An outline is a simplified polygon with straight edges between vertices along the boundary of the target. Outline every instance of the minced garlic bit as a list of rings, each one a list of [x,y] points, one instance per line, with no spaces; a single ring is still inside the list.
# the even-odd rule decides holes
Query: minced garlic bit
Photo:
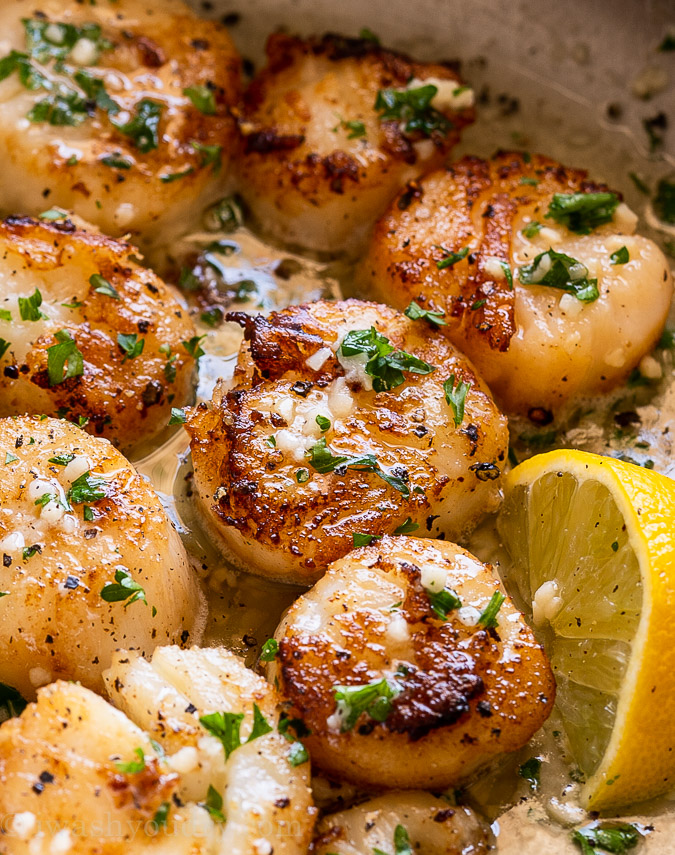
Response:
[[[556,580],[550,580],[543,583],[537,590],[534,595],[532,603],[533,615],[533,619],[536,626],[542,626],[548,621],[553,620],[560,611],[563,605],[563,601],[559,595],[559,588]]]

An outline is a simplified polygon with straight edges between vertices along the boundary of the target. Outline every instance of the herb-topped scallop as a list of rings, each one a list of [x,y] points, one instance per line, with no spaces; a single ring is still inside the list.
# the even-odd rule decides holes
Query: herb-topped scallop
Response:
[[[150,654],[159,643],[193,644],[199,640],[204,620],[202,597],[185,551],[156,494],[125,458],[105,440],[93,437],[68,422],[36,416],[0,419],[0,646],[4,652],[0,666],[0,681],[30,700],[37,688],[58,678],[82,682],[84,686],[101,691],[103,670],[109,666],[113,651],[122,646]]]
[[[0,207],[7,213],[21,212],[36,215],[45,208],[45,201],[72,210],[113,236],[131,233],[145,250],[160,241],[165,244],[198,218],[204,206],[223,195],[230,157],[238,136],[230,109],[240,98],[240,59],[224,27],[198,17],[180,0],[123,0],[94,4],[52,0],[37,7],[31,0],[10,0],[0,6],[3,51],[0,60],[0,172],[13,178],[0,189]]]
[[[384,534],[415,532],[421,536],[461,538],[498,503],[500,476],[507,449],[507,425],[473,366],[423,317],[413,320],[383,305],[349,300],[341,302],[320,301],[255,318],[236,312],[227,317],[244,325],[245,333],[232,385],[219,384],[210,405],[201,404],[187,415],[198,500],[215,535],[242,567],[263,576],[307,584],[320,577],[329,563],[357,545]]]
[[[238,167],[240,191],[260,227],[272,238],[319,252],[348,251],[355,254],[369,229],[401,186],[427,169],[439,166],[458,139],[461,128],[473,120],[473,95],[449,64],[420,63],[381,47],[375,38],[355,39],[331,34],[306,40],[276,33],[267,42],[268,65],[256,76],[246,93],[239,125],[246,141]],[[416,193],[413,185],[406,192]]]
[[[13,217],[0,222],[0,417],[29,412],[66,418],[128,450],[158,434],[170,420],[171,408],[191,400],[199,343],[187,311],[177,301],[171,289],[151,271],[139,265],[132,246],[80,227],[53,211],[58,219],[52,222]]]
[[[673,288],[668,262],[654,242],[634,233],[638,219],[614,192],[588,179],[585,171],[570,169],[540,155],[501,153],[488,162],[471,156],[423,178],[414,197],[403,191],[377,225],[363,270],[371,292],[402,308],[414,300],[422,309],[434,312],[441,330],[471,358],[506,411],[530,416],[537,424],[549,423],[574,396],[603,393],[622,383],[657,342],[669,311]]]
[[[320,581],[289,608],[262,658],[271,659],[268,675],[289,705],[287,713],[316,765],[334,777],[370,787],[440,789],[459,784],[497,755],[518,749],[528,741],[551,713],[556,685],[545,654],[526,623],[503,592],[489,567],[455,544],[388,536],[335,562]]]

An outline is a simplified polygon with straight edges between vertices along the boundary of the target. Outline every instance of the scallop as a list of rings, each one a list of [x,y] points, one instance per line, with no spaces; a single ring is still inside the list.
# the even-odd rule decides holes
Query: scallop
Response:
[[[221,648],[182,650],[176,647],[161,647],[156,650],[150,662],[129,651],[118,652],[105,676],[108,692],[113,702],[160,745],[166,755],[168,767],[181,773],[177,794],[181,801],[205,804],[214,793],[225,821],[219,851],[225,855],[305,855],[311,839],[316,814],[311,795],[309,758],[301,743],[280,732],[279,696],[265,680],[245,667],[241,659]]]
[[[313,852],[317,855],[361,855],[372,852],[419,851],[427,855],[476,855],[492,851],[492,836],[470,808],[457,805],[443,796],[434,796],[423,791],[387,794],[331,815],[323,817],[317,828]]]
[[[138,263],[131,245],[108,238],[67,218],[52,222],[12,217],[0,223],[0,416],[32,413],[63,417],[85,427],[88,432],[106,437],[126,451],[150,442],[169,422],[172,406],[180,406],[192,400],[198,342],[188,312],[179,304],[172,289]]]
[[[32,699],[37,688],[58,678],[77,681],[94,690],[102,689],[102,671],[109,666],[113,651],[123,645],[148,654],[160,643],[190,644],[199,640],[204,622],[201,593],[184,549],[156,494],[120,453],[106,440],[94,438],[68,422],[40,417],[19,417],[0,421],[0,644],[5,652],[0,667],[0,681]]]
[[[32,0],[11,0],[0,9],[3,52],[0,56],[0,172],[14,177],[0,189],[0,205],[6,213],[38,214],[51,204],[66,208],[99,226],[105,233],[118,236],[131,233],[145,251],[155,250],[160,243],[168,244],[202,213],[204,206],[223,196],[227,185],[230,159],[239,137],[230,111],[240,98],[240,59],[225,29],[215,21],[202,20],[180,0],[119,0],[113,3],[75,3],[64,0],[50,0],[37,10]]]
[[[177,855],[217,855],[220,827],[203,806],[176,804],[179,777],[157,753],[147,735],[113,707],[91,691],[79,685],[59,681],[40,690],[36,704],[30,704],[20,717],[4,723],[0,731],[0,810],[3,820],[3,848],[14,855],[129,855],[151,851]]]
[[[191,438],[195,490],[206,522],[234,560],[249,571],[271,578],[307,584],[321,576],[330,562],[347,553],[356,543],[393,532],[417,532],[422,536],[460,538],[499,502],[499,480],[507,445],[506,423],[471,364],[424,319],[412,320],[386,306],[350,300],[336,303],[321,301],[254,318],[236,313],[229,316],[245,326],[247,340],[242,345],[232,387],[221,383],[210,406],[200,405],[189,413],[186,426]]]
[[[332,564],[323,578],[291,606],[275,633],[278,652],[267,673],[290,706],[288,716],[302,722],[303,741],[316,765],[332,777],[369,787],[439,789],[460,784],[492,759],[523,746],[551,714],[556,685],[546,656],[522,617],[504,594],[490,567],[453,543],[387,536],[376,544],[361,548]]]
[[[402,192],[378,223],[364,265],[365,280],[371,292],[402,308],[412,300],[425,309],[444,313],[444,333],[471,358],[506,412],[529,416],[538,424],[550,422],[576,396],[603,393],[622,383],[657,342],[669,311],[673,286],[668,263],[654,242],[634,233],[638,219],[615,193],[589,180],[584,171],[567,168],[543,156],[503,153],[488,161],[468,156],[447,169],[426,174],[414,199]]]
[[[305,39],[274,33],[267,42],[267,66],[255,77],[246,94],[239,124],[246,141],[238,166],[239,189],[252,215],[267,236],[317,252],[347,251],[355,255],[373,223],[402,185],[416,178],[423,170],[441,165],[448,151],[458,140],[460,129],[473,119],[473,95],[449,65],[418,62],[380,47],[377,41],[332,35]],[[413,184],[406,192],[417,192]]]

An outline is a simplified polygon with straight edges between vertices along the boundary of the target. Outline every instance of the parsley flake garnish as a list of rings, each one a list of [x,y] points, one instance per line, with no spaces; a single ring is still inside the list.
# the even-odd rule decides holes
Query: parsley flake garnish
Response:
[[[357,686],[335,685],[333,689],[336,705],[336,711],[340,719],[340,731],[344,733],[352,730],[360,716],[365,713],[375,721],[384,722],[392,711],[392,700],[401,693],[402,689],[396,682],[383,678],[374,680],[365,685]]]
[[[154,827],[156,833],[161,828],[167,826],[171,806],[171,802],[163,802],[156,812],[150,824]]]
[[[444,319],[444,312],[424,309],[413,299],[405,310],[404,314],[412,320],[425,320],[433,326],[438,327],[448,325]]]
[[[0,358],[2,358],[11,345],[11,343],[0,337]]]
[[[50,387],[58,385],[67,379],[84,375],[84,363],[83,356],[71,335],[67,330],[59,330],[54,335],[58,343],[47,348],[47,366],[48,378]]]
[[[619,199],[616,194],[609,192],[581,193],[555,194],[545,216],[568,228],[569,230],[579,234],[589,234],[598,226],[610,222],[619,203]]]
[[[99,274],[94,274],[90,277],[89,282],[94,291],[118,301],[120,300],[120,295],[109,281]]]
[[[659,219],[666,223],[675,224],[675,183],[662,178],[657,187],[657,192],[653,202],[654,209]]]
[[[27,702],[16,689],[4,683],[0,683],[0,723],[1,723],[11,718],[20,716],[26,707]]]
[[[364,354],[369,358],[364,367],[365,372],[373,378],[373,389],[377,392],[388,391],[405,383],[404,371],[420,375],[426,375],[435,371],[436,367],[404,351],[396,350],[387,338],[377,332],[372,326],[370,329],[352,330],[345,335],[338,350],[338,355],[348,357]]]
[[[331,423],[329,419],[321,415],[317,415],[315,419],[316,423],[323,432],[327,431],[331,428]]]
[[[539,789],[540,783],[541,760],[537,757],[532,757],[521,765],[518,770],[518,773],[520,777],[528,781],[530,788],[533,792]]]
[[[45,320],[49,317],[39,309],[42,303],[42,296],[40,291],[37,287],[31,297],[19,297],[18,300],[20,315],[22,320],[35,322],[41,320]]]
[[[136,106],[135,115],[126,123],[113,122],[116,128],[123,134],[130,137],[139,151],[146,153],[159,147],[159,127],[163,106],[156,102],[149,99],[142,99]]]
[[[269,638],[263,645],[261,650],[260,661],[265,662],[270,662],[274,660],[278,652],[279,646],[275,638]]]
[[[123,363],[137,357],[143,352],[145,339],[139,338],[137,333],[128,334],[118,333],[117,338],[117,344],[121,351],[124,355],[123,359]]]
[[[223,812],[223,799],[221,794],[211,785],[209,786],[205,803],[199,803],[209,814],[214,821],[221,823],[226,823],[226,818]]]
[[[497,614],[506,598],[505,595],[498,591],[495,591],[486,607],[479,616],[477,622],[487,628],[493,628],[498,626]]]
[[[536,236],[543,227],[541,223],[537,221],[531,221],[520,231],[524,236],[530,239]]]
[[[190,356],[191,356],[195,359],[199,359],[205,353],[201,346],[201,341],[206,338],[206,335],[195,335],[190,340],[182,341],[181,343]]]
[[[170,419],[168,423],[169,425],[182,424],[186,424],[186,414],[183,409],[179,408],[172,407]]]
[[[89,470],[85,472],[74,481],[67,493],[67,499],[71,504],[92,503],[106,497],[105,489],[108,483],[105,479],[94,476]]]
[[[374,107],[379,114],[381,121],[399,120],[403,125],[403,129],[406,134],[412,134],[419,133],[425,136],[429,137],[436,133],[444,135],[454,126],[441,112],[430,106],[439,89],[431,83],[417,88],[401,90],[395,89],[382,89],[378,92]]]
[[[115,765],[119,771],[125,774],[137,774],[141,772],[145,769],[145,756],[143,748],[139,747],[134,750],[134,754],[138,757],[136,760],[125,762],[116,762]]]
[[[454,590],[450,589],[446,589],[436,592],[425,589],[428,597],[430,606],[437,616],[443,620],[447,619],[448,614],[452,611],[462,607],[462,602]]]
[[[409,534],[419,529],[419,524],[412,521],[411,517],[407,517],[404,523],[398,526],[394,531],[395,535]]]
[[[410,490],[403,478],[391,474],[381,469],[375,455],[370,453],[358,456],[334,455],[331,449],[327,447],[326,439],[323,437],[308,450],[309,463],[318,473],[325,474],[334,471],[338,474],[344,474],[349,469],[374,472],[387,483],[399,492],[407,499],[410,494]]]
[[[8,451],[5,456],[5,465],[7,465],[14,462],[16,462],[20,459],[17,456],[12,453]]]
[[[223,746],[226,760],[241,744],[240,730],[244,717],[244,713],[217,712],[200,717],[199,721],[206,730],[220,741]],[[246,743],[250,742],[263,735],[272,731],[271,727],[255,702],[253,706],[254,716],[254,724]]]
[[[382,538],[382,535],[378,535],[356,532],[353,535],[353,546],[356,548],[364,546],[368,546],[373,540]]]
[[[471,388],[471,384],[466,382],[461,378],[456,380],[455,375],[451,374],[448,380],[444,382],[443,387],[447,404],[451,407],[453,418],[456,427],[462,424],[465,414],[466,397]]]
[[[574,830],[571,834],[571,838],[580,848],[583,855],[601,855],[601,852],[608,852],[620,855],[637,846],[643,837],[634,824],[626,823],[602,822],[596,825],[592,825]]]
[[[303,764],[309,760],[309,755],[304,745],[299,741],[291,744],[288,755],[288,761],[291,766],[295,767]]]
[[[530,265],[519,268],[518,277],[523,284],[535,284],[555,288],[570,293],[582,302],[592,302],[599,298],[599,291],[597,285],[597,279],[588,279],[588,270],[583,263],[563,253],[559,253],[551,248],[545,252],[538,254]]]
[[[100,596],[107,603],[124,602],[125,609],[134,602],[141,601],[147,605],[147,601],[144,589],[140,584],[133,580],[129,571],[124,568],[118,568],[115,573],[115,581],[106,584],[101,591]]]
[[[199,111],[205,115],[214,115],[217,110],[214,91],[207,86],[201,85],[185,88],[182,93],[188,97],[191,102]]]
[[[622,265],[627,263],[630,259],[629,252],[626,246],[624,246],[614,252],[610,256],[610,260],[613,265]]]
[[[461,260],[467,257],[469,253],[469,248],[465,247],[456,252],[448,250],[444,247],[440,246],[439,248],[446,254],[444,258],[436,262],[437,269],[442,270],[453,266]]]

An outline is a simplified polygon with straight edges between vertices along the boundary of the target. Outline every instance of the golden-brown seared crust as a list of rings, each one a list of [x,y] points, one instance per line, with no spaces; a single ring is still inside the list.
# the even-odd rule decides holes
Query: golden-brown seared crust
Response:
[[[268,65],[256,77],[245,94],[240,124],[246,142],[240,165],[241,191],[261,224],[271,234],[316,250],[332,251],[338,249],[353,252],[358,231],[368,228],[401,183],[427,168],[439,165],[458,139],[461,128],[473,120],[473,108],[441,111],[450,122],[446,131],[434,130],[423,147],[416,145],[426,139],[421,132],[404,132],[400,120],[381,120],[374,106],[380,89],[404,89],[410,80],[441,79],[461,83],[455,70],[448,64],[418,63],[403,55],[383,49],[375,42],[330,34],[305,40],[279,33],[271,35],[267,44]],[[310,224],[314,207],[330,218],[332,228],[322,232],[320,223]],[[347,122],[362,123],[361,132],[351,135]]]
[[[480,613],[497,588],[490,569],[454,544],[385,536],[379,543],[355,551],[334,564],[312,590],[294,603],[277,631],[279,658],[270,670],[289,706],[288,717],[302,719],[312,733],[304,740],[315,762],[327,771],[355,782],[388,787],[445,786],[457,783],[492,756],[519,748],[550,714],[555,694],[555,683],[543,650],[507,598],[497,613],[498,626],[467,625],[454,609],[442,620],[421,583],[423,568],[441,567],[447,571],[447,587],[458,595],[463,607],[474,606]],[[386,677],[399,685],[384,722],[361,713],[352,729],[340,733],[340,718],[336,724],[336,686],[365,686]]]
[[[272,313],[267,319],[231,315],[245,326],[246,342],[242,345],[232,390],[217,396],[212,406],[201,405],[189,414],[187,423],[200,499],[227,539],[230,529],[297,564],[296,581],[316,579],[328,563],[352,548],[354,532],[389,533],[410,517],[424,534],[460,534],[492,501],[496,483],[485,481],[479,465],[486,464],[496,478],[506,451],[505,423],[472,367],[447,340],[423,322],[413,321],[385,306],[350,300],[339,303],[319,302]],[[313,469],[302,452],[297,457],[269,438],[291,426],[281,414],[285,401],[301,407],[315,395],[330,395],[345,373],[334,352],[340,329],[370,327],[372,322],[396,349],[405,350],[436,367],[429,375],[405,374],[405,385],[383,392],[365,391],[358,382],[344,388],[353,403],[350,413],[334,419],[323,438],[334,455],[375,454],[379,468],[403,480],[410,494],[405,496],[372,471],[340,470],[321,474]],[[456,428],[444,397],[443,384],[451,375],[471,385],[467,398],[465,420]],[[306,361],[323,349],[326,361],[314,370]],[[274,560],[267,560],[269,574],[274,574]]]
[[[523,209],[537,208],[542,218],[554,193],[595,192],[608,190],[606,186],[588,180],[586,170],[569,169],[543,155],[501,152],[488,161],[469,155],[446,169],[427,174],[417,185],[413,194],[408,188],[402,191],[376,226],[364,271],[377,293],[387,293],[393,305],[403,307],[413,299],[425,307],[445,311],[450,324],[443,330],[460,346],[465,337],[483,339],[493,350],[506,351],[516,330],[514,291],[505,277],[496,278],[484,267],[488,258],[497,258],[511,266],[513,224]],[[437,264],[450,254],[469,247],[470,253],[453,265],[439,270]]]
[[[63,416],[77,424],[88,420],[87,431],[107,438],[126,450],[153,436],[168,423],[171,406],[180,406],[191,398],[195,360],[184,344],[196,333],[188,314],[162,280],[135,260],[133,247],[89,229],[80,228],[69,220],[51,223],[13,216],[0,223],[0,306],[12,313],[12,321],[3,326],[1,336],[11,344],[0,361],[2,365],[0,417],[27,412]],[[73,339],[84,360],[84,373],[51,386],[48,369],[49,348],[59,343],[56,335],[65,330]],[[44,319],[22,324],[15,297],[30,297],[36,288],[41,292]],[[118,342],[117,335],[136,335],[136,342],[144,341],[142,353],[130,359]],[[118,294],[119,299],[96,291],[89,281],[92,275],[102,276]]]

